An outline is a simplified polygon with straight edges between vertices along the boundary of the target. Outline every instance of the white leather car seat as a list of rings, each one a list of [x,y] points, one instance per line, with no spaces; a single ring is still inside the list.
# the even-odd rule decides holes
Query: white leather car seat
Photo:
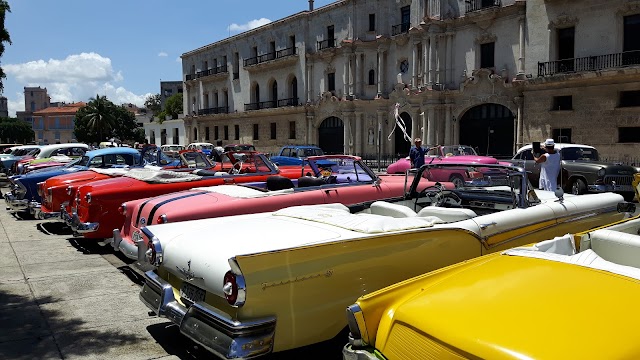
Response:
[[[370,205],[370,210],[371,214],[381,215],[386,216],[397,218],[416,217],[416,212],[406,206],[402,205],[395,204],[383,201],[376,201]]]
[[[421,217],[434,216],[439,218],[445,222],[454,222],[469,219],[478,216],[473,210],[464,208],[447,208],[435,206],[427,206],[418,212],[416,216]]]
[[[640,236],[624,232],[605,229],[601,229],[588,233],[581,238],[580,251],[584,251],[591,248],[597,255],[608,261],[618,264],[640,268]]]

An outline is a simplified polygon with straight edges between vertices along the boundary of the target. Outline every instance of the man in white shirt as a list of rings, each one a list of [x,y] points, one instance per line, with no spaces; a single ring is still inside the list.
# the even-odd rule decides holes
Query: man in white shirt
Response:
[[[544,142],[545,150],[546,152],[538,157],[533,154],[534,161],[541,166],[539,181],[539,188],[548,191],[555,191],[557,188],[557,180],[561,167],[561,158],[560,153],[555,150],[555,143],[553,139],[548,139]]]

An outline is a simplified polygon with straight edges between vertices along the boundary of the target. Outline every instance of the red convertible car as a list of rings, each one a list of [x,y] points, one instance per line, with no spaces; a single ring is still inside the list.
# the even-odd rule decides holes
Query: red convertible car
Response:
[[[35,214],[38,219],[45,220],[51,220],[60,219],[61,206],[65,206],[67,212],[71,212],[71,207],[75,198],[75,192],[79,186],[92,182],[121,176],[130,170],[122,168],[120,169],[96,169],[84,171],[52,177],[41,183],[38,190],[42,200],[40,210]],[[171,169],[177,171],[192,171],[195,169],[221,169],[221,164],[214,164],[209,161],[205,154],[197,150],[189,150],[181,151],[179,161],[166,158],[159,149],[153,145],[144,150],[142,155],[147,165],[165,169]]]
[[[141,249],[139,255],[138,246],[143,238],[141,228],[148,225],[243,214],[273,211],[291,206],[330,203],[341,203],[355,210],[363,209],[375,201],[379,200],[400,201],[405,193],[405,176],[385,175],[378,176],[357,157],[346,155],[326,155],[306,158],[312,174],[292,180],[278,176],[269,177],[266,182],[201,187],[151,198],[141,199],[124,203],[120,208],[125,217],[124,226],[113,231],[113,247],[132,259],[144,260],[142,256],[146,249]],[[425,180],[419,185],[426,188],[436,183]],[[448,183],[446,187],[453,189],[455,185]]]
[[[277,175],[293,179],[297,179],[304,174],[305,168],[298,166],[294,167],[278,168],[262,154],[253,152],[242,153],[224,153],[232,160],[228,163],[223,162],[221,171],[212,171],[200,170],[194,173],[182,173],[164,170],[156,171],[150,171],[146,169],[133,169],[120,177],[96,181],[80,186],[76,191],[75,200],[70,207],[70,211],[61,212],[61,216],[76,234],[81,234],[86,238],[112,238],[114,229],[122,228],[124,216],[118,209],[125,202],[137,199],[161,195],[193,188],[228,184],[264,181],[270,176]]]

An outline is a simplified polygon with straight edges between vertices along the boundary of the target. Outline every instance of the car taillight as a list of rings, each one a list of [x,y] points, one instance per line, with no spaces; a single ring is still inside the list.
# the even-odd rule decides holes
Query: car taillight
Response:
[[[127,215],[126,214],[127,207],[125,203],[124,203],[120,205],[118,209],[118,212],[123,215]]]
[[[92,200],[92,198],[91,193],[87,193],[85,196],[85,198],[86,202],[90,204]]]
[[[164,224],[168,222],[166,214],[164,214],[159,216],[158,216],[157,220],[157,224]]]
[[[238,287],[236,275],[229,270],[224,276],[223,285],[223,292],[227,301],[231,305],[235,305],[238,297]]]
[[[38,195],[42,198],[44,195],[44,182],[38,182],[36,186]]]
[[[72,188],[73,187],[69,186],[66,188],[66,192],[68,196],[69,194],[69,197],[72,193]]]

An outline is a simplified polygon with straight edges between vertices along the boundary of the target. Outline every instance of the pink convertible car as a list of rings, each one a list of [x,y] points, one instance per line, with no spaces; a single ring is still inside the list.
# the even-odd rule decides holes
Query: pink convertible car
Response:
[[[497,164],[501,163],[496,158],[478,155],[472,147],[463,145],[454,145],[446,146],[439,145],[431,147],[425,156],[425,163],[450,162],[459,163],[482,164]],[[387,171],[388,174],[403,174],[412,167],[408,155],[406,158],[402,158],[388,166]],[[452,173],[448,181],[453,182],[457,186],[461,185],[462,181],[470,180],[469,175],[464,174]],[[442,179],[446,181],[448,179]]]

